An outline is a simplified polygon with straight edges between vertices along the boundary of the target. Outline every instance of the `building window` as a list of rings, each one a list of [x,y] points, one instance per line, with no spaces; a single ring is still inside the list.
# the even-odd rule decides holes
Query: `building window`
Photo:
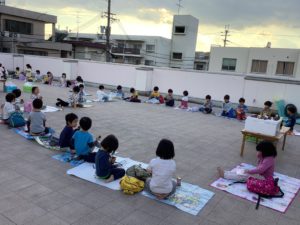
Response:
[[[154,61],[152,60],[145,60],[145,65],[152,66],[154,66]]]
[[[182,60],[182,53],[174,52],[173,52],[172,56],[173,60]]]
[[[148,45],[147,43],[146,48],[146,52],[150,52],[154,53],[155,51],[155,45]]]
[[[31,35],[32,33],[32,27],[33,27],[31,23],[22,22],[11,20],[5,20],[5,30],[10,32],[14,32],[17,33]]]
[[[175,30],[174,33],[177,34],[185,34],[185,26],[175,26]]]
[[[133,44],[133,48],[136,49],[141,49],[142,48],[142,44]]]
[[[279,75],[293,75],[294,69],[294,64],[296,63],[292,62],[285,62],[279,61],[277,65],[277,66],[276,74]]]
[[[205,70],[205,65],[203,64],[197,64],[196,66],[196,70]]]
[[[48,56],[48,52],[43,51],[27,50],[20,49],[19,51],[18,49],[18,53],[21,54],[33,55],[44,56]]]
[[[252,60],[251,74],[252,73],[259,73],[264,74],[268,71],[267,70],[268,61],[264,60]]]
[[[225,58],[223,58],[222,69],[224,71],[235,71],[236,69],[236,67],[237,59]]]

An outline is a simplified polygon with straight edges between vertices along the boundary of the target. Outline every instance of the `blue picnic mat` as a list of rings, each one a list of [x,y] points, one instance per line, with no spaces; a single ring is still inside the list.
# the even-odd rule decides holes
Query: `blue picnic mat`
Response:
[[[65,163],[70,163],[70,165],[74,167],[78,166],[83,163],[84,163],[84,160],[80,160],[74,159],[74,157],[70,152],[66,152],[64,153],[52,156],[52,158]]]
[[[13,131],[23,137],[29,140],[34,140],[34,137],[27,132],[25,132],[23,127],[21,128],[12,128]]]
[[[198,186],[183,182],[182,181],[182,186],[178,187],[174,195],[165,200],[158,200],[156,197],[149,193],[145,191],[142,192],[143,197],[144,196],[161,202],[175,207],[185,212],[193,215],[197,215],[205,206],[208,202],[214,195],[214,193],[205,189],[201,188]]]

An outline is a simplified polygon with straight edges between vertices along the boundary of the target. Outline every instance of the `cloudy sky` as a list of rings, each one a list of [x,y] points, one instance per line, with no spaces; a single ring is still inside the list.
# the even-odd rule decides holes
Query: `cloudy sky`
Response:
[[[265,47],[268,41],[272,42],[272,47],[289,48],[300,48],[300,0],[186,0],[182,0],[183,7],[180,13],[193,15],[199,19],[199,30],[198,35],[197,50],[204,51],[209,51],[211,45],[221,45],[222,41],[221,32],[223,31],[226,24],[230,24],[230,41],[229,46],[237,47],[241,46],[250,47]],[[167,37],[171,37],[172,15],[177,13],[177,6],[178,0],[112,0],[112,11],[117,14],[118,21],[112,24],[112,34],[143,35],[157,35]],[[73,32],[77,32],[77,22],[79,22],[79,32],[86,33],[98,33],[100,25],[105,25],[105,19],[100,16],[102,12],[106,11],[107,4],[107,0],[53,0],[49,1],[39,0],[6,0],[7,5],[14,6],[31,10],[36,10],[44,13],[53,14],[58,16],[58,25],[60,29],[66,29],[66,27]]]

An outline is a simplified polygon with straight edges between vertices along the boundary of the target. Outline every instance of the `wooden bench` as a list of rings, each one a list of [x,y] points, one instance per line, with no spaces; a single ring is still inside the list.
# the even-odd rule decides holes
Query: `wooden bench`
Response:
[[[243,157],[245,145],[246,138],[250,136],[253,137],[254,137],[258,140],[260,139],[264,140],[278,143],[280,140],[281,139],[283,138],[282,151],[284,151],[286,140],[286,138],[290,130],[290,128],[286,127],[282,127],[282,128],[277,136],[271,136],[258,133],[250,132],[251,131],[246,131],[245,129],[241,131],[241,132],[243,136],[242,144],[241,149],[240,156]]]

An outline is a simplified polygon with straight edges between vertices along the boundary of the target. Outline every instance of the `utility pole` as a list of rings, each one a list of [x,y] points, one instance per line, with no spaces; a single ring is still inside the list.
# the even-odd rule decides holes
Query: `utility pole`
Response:
[[[183,5],[180,3],[184,0],[178,0],[178,3],[176,4],[178,7],[178,16],[180,13],[181,8],[183,8]]]
[[[110,45],[111,27],[111,23],[117,20],[117,19],[113,17],[117,15],[113,13],[111,13],[111,0],[107,0],[108,2],[108,7],[107,12],[104,12],[102,16],[107,18],[107,25],[105,29],[106,39],[106,62],[110,62],[111,60],[111,55],[110,50],[111,52]]]
[[[220,36],[224,37],[223,41],[224,43],[224,47],[226,47],[228,42],[230,42],[228,39],[228,38],[230,35],[229,36],[230,30],[229,32],[230,25],[225,25],[225,31],[221,33],[223,34]]]
[[[77,28],[77,34],[76,39],[78,42],[79,38],[79,28],[80,20],[78,19],[80,19],[78,11],[76,16]]]

